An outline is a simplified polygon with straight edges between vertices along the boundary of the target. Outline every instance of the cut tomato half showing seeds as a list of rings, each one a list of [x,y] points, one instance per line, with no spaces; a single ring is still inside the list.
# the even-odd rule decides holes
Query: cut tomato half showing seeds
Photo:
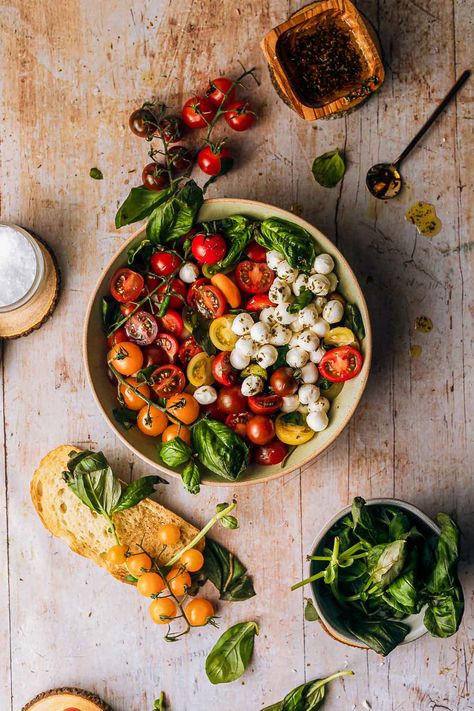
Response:
[[[155,339],[158,332],[158,328],[156,320],[153,316],[144,310],[140,310],[133,314],[128,320],[125,325],[125,330],[127,335],[130,340],[142,346],[149,346]]]
[[[357,376],[361,370],[363,363],[363,359],[361,353],[356,349],[350,346],[339,347],[329,350],[323,357],[318,365],[321,376],[331,382],[344,382]]]
[[[182,392],[185,386],[185,377],[183,371],[176,366],[172,364],[161,366],[154,371],[151,376],[152,388],[158,397],[161,397],[167,399],[174,395]]]

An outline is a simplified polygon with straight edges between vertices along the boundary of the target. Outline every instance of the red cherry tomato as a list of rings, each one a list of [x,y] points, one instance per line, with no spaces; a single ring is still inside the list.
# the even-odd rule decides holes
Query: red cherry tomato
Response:
[[[226,419],[225,423],[228,427],[234,430],[242,438],[246,436],[247,426],[248,421],[252,418],[252,414],[248,412],[239,412],[241,413],[229,414]]]
[[[243,412],[247,409],[246,397],[242,395],[239,384],[227,387],[222,387],[218,393],[217,406],[223,413],[232,414]]]
[[[182,260],[177,254],[170,252],[155,252],[150,259],[150,267],[158,276],[165,277],[170,275],[180,267]],[[153,279],[152,275],[150,278]]]
[[[144,360],[143,367],[148,367],[152,365],[158,366],[163,365],[169,362],[169,358],[166,351],[159,345],[154,344],[144,348],[143,351]]]
[[[182,118],[185,124],[191,128],[205,128],[212,120],[216,112],[216,107],[208,97],[203,97],[195,96],[186,101],[182,110]]]
[[[195,299],[196,309],[204,318],[211,319],[215,319],[223,315],[226,309],[227,302],[223,294],[218,288],[208,284],[204,284],[197,289]]]
[[[283,366],[276,369],[272,374],[270,378],[270,385],[275,394],[283,397],[293,395],[298,389],[298,382],[294,376],[294,372],[292,368]]]
[[[357,376],[362,368],[363,360],[361,353],[356,349],[350,346],[344,346],[332,349],[326,352],[318,365],[319,371],[322,377],[332,382],[343,382]]]
[[[208,413],[210,416],[212,418],[219,421],[225,422],[227,417],[227,413],[218,408],[217,400],[216,402],[201,407],[202,413]]]
[[[183,391],[186,381],[183,371],[175,365],[170,364],[158,367],[151,375],[152,389],[158,397],[162,397],[166,399],[170,398],[174,395]]]
[[[183,340],[179,348],[179,358],[184,367],[186,368],[192,358],[203,350],[191,335]]]
[[[135,302],[128,302],[120,305],[119,309],[123,316],[130,316],[131,312],[137,307],[137,303]]]
[[[134,111],[129,118],[129,127],[132,132],[139,137],[150,139],[154,134],[157,128],[157,122],[156,118],[152,112],[145,108],[141,108]]]
[[[222,385],[229,386],[236,382],[239,373],[233,367],[230,362],[230,351],[221,351],[214,359],[212,366],[212,374],[215,380]]]
[[[227,247],[225,240],[220,234],[212,234],[200,233],[195,235],[192,241],[192,253],[196,260],[201,264],[214,264],[221,260],[226,255]]]
[[[193,282],[188,290],[187,299],[187,303],[193,310],[197,310],[196,301],[197,294],[200,287],[206,284],[210,284],[210,280],[206,278],[200,278]]]
[[[156,133],[158,135],[167,143],[175,143],[181,139],[183,134],[183,127],[181,119],[177,116],[166,116],[159,121]]]
[[[155,343],[158,347],[162,348],[166,354],[168,362],[173,363],[178,353],[179,349],[179,344],[175,336],[167,333],[159,333],[156,338]]]
[[[226,112],[224,115],[226,121],[229,127],[236,131],[241,132],[248,130],[253,124],[255,119],[255,115],[247,102],[239,101],[240,102],[235,102],[226,106]]]
[[[233,101],[235,94],[235,88],[231,89],[233,81],[226,77],[219,77],[212,80],[209,85],[206,91],[206,95],[211,102],[218,108],[222,105],[226,106]]]
[[[140,310],[131,315],[125,325],[125,330],[129,340],[142,346],[148,346],[154,341],[158,333],[158,326],[155,318],[150,314],[144,310]]]
[[[186,286],[178,277],[171,280],[168,290],[166,283],[163,283],[156,293],[155,297],[157,302],[160,303],[163,297],[162,294],[167,291],[175,292],[180,295],[170,294],[169,307],[176,309],[181,309],[186,301],[187,291]]]
[[[202,171],[208,175],[213,176],[221,175],[227,172],[232,168],[234,160],[229,149],[221,145],[216,145],[212,146],[208,145],[199,151],[197,160],[198,164]]]
[[[245,308],[249,311],[260,311],[264,308],[274,305],[269,298],[267,294],[257,294],[249,298]]]
[[[109,289],[111,294],[118,302],[123,303],[135,300],[139,295],[144,286],[144,279],[139,273],[127,268],[121,268],[115,272],[111,280]]]
[[[190,172],[193,165],[193,158],[191,152],[183,146],[179,145],[180,146],[172,146],[168,148],[168,157],[171,162],[171,164],[173,175],[178,176]]]
[[[275,438],[267,444],[256,447],[253,454],[253,461],[259,465],[273,465],[281,463],[285,457],[288,451],[288,446],[279,440]]]
[[[243,291],[248,293],[257,294],[268,292],[273,282],[275,274],[266,264],[254,262],[246,259],[238,264],[235,271],[235,277],[238,287]]]
[[[260,414],[271,414],[276,412],[282,407],[282,396],[274,394],[266,395],[260,394],[258,395],[250,396],[248,399],[248,404],[253,413]]]
[[[121,327],[108,337],[107,342],[109,349],[118,343],[124,342],[128,340],[127,334],[126,333],[125,328]]]
[[[152,274],[148,274],[145,278],[145,284],[146,284],[145,288],[147,289],[148,293],[152,291],[158,287],[162,282],[162,280],[158,278],[159,277]]]
[[[266,255],[268,250],[264,247],[258,244],[255,240],[251,240],[248,244],[245,249],[245,253],[251,261],[262,263],[266,262]]]
[[[161,330],[165,331],[179,337],[183,331],[184,326],[182,317],[179,312],[175,311],[174,309],[168,308],[164,316],[158,319]]]
[[[169,176],[164,166],[158,163],[152,162],[145,166],[142,172],[142,183],[148,190],[155,191],[160,191],[169,186]]]
[[[258,445],[264,445],[269,443],[273,438],[275,434],[275,427],[273,422],[270,418],[263,415],[255,415],[249,419],[247,423],[246,435],[251,442]]]

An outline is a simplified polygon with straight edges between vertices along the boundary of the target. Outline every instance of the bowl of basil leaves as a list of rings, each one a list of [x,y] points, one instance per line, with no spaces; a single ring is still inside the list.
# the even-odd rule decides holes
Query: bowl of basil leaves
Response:
[[[323,628],[335,639],[351,646],[372,650],[386,657],[397,645],[409,643],[428,633],[432,636],[444,638],[453,635],[459,627],[464,609],[463,592],[457,576],[459,553],[459,528],[445,512],[436,515],[437,524],[413,504],[389,498],[365,500],[356,496],[351,506],[346,507],[329,521],[315,539],[309,560],[309,578],[293,586],[293,590],[310,583],[316,610]]]

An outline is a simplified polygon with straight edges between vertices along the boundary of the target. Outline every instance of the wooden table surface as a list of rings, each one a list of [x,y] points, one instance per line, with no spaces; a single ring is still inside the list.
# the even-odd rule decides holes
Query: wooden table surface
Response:
[[[4,344],[0,379],[3,439],[0,574],[0,708],[17,711],[36,693],[54,686],[77,685],[96,691],[118,711],[149,711],[162,688],[175,711],[257,711],[303,681],[349,667],[357,676],[332,685],[325,708],[330,711],[371,708],[375,711],[465,711],[474,707],[469,699],[473,647],[469,631],[472,573],[467,557],[473,544],[472,451],[472,282],[472,79],[403,168],[408,187],[401,198],[383,205],[368,196],[364,184],[366,171],[375,161],[394,158],[473,58],[473,3],[466,0],[359,0],[358,5],[374,23],[381,36],[387,71],[385,86],[363,108],[343,119],[313,124],[303,122],[282,103],[273,90],[258,44],[264,33],[299,6],[291,1],[129,0],[4,0],[0,7],[1,217],[37,231],[54,247],[63,273],[63,293],[53,319],[31,337]],[[29,480],[40,458],[51,448],[66,442],[104,450],[118,473],[135,477],[151,472],[118,441],[99,414],[85,380],[80,343],[85,306],[100,271],[130,231],[115,232],[113,219],[117,206],[138,177],[146,157],[144,144],[127,130],[128,113],[144,99],[157,94],[173,108],[204,86],[209,75],[238,74],[240,63],[257,66],[261,88],[248,81],[248,93],[261,116],[256,127],[242,138],[231,136],[238,150],[238,167],[209,189],[209,195],[254,198],[300,212],[333,240],[353,265],[367,296],[375,334],[375,357],[366,393],[353,420],[334,445],[301,473],[237,491],[240,531],[216,534],[249,565],[258,594],[253,600],[222,606],[222,629],[239,620],[256,619],[261,625],[251,669],[234,685],[212,687],[204,673],[204,659],[219,634],[211,627],[195,631],[174,645],[166,644],[132,589],[122,586],[88,561],[78,558],[43,529],[29,499]],[[317,623],[303,622],[303,591],[288,590],[305,572],[305,555],[318,528],[354,496],[394,496],[411,501],[432,515],[440,510],[455,514],[464,532],[461,572],[468,608],[459,634],[445,641],[425,637],[392,653],[388,659],[340,645],[327,637]],[[198,524],[204,524],[218,501],[231,498],[233,491],[205,487],[197,498],[190,497],[174,479],[160,496],[165,503]],[[337,146],[345,151],[349,168],[342,183],[331,191],[313,182],[310,170],[313,157]],[[418,235],[403,215],[414,200],[434,202],[444,228],[432,241]],[[414,331],[415,317],[429,315],[435,327],[429,335]],[[88,177],[94,165],[104,171],[101,183]],[[414,345],[422,347],[418,358],[409,354]]]

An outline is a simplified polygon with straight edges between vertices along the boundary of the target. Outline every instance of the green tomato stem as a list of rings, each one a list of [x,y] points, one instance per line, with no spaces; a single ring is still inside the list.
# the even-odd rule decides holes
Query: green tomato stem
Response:
[[[178,562],[183,554],[194,547],[218,521],[230,513],[237,506],[236,501],[234,501],[220,512],[215,514],[197,535],[182,549],[177,553],[168,561],[167,565],[172,566]]]

